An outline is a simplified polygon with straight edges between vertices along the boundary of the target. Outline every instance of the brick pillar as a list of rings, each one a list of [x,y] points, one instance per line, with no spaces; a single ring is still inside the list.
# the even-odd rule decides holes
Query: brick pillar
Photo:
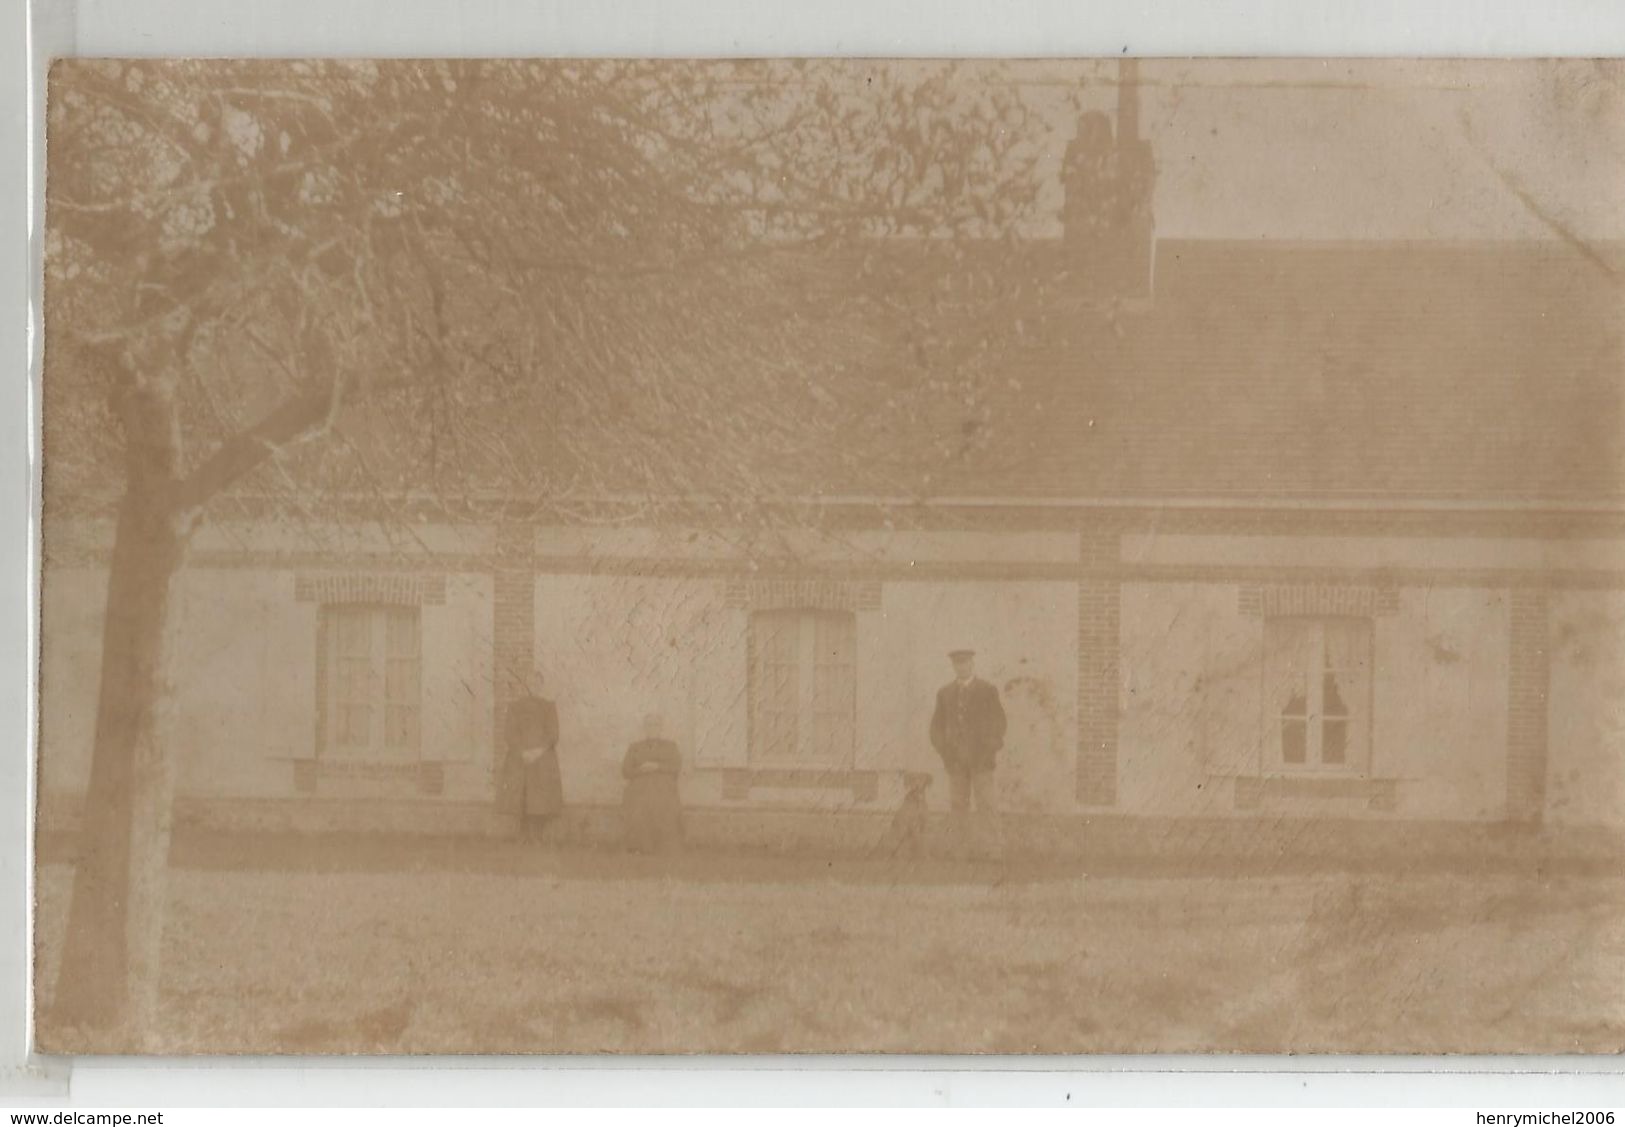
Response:
[[[1118,738],[1120,678],[1120,622],[1121,580],[1114,574],[1120,558],[1117,533],[1084,533],[1082,544],[1082,574],[1078,589],[1078,708],[1079,742],[1075,794],[1080,803],[1099,806],[1115,805],[1117,797]]]
[[[1509,820],[1538,823],[1542,819],[1545,802],[1547,763],[1549,672],[1549,595],[1544,589],[1515,588],[1510,595],[1510,655],[1508,693],[1507,770],[1507,815]]]
[[[516,812],[522,783],[517,766],[508,762],[503,730],[508,704],[521,693],[526,675],[535,667],[535,578],[532,564],[533,530],[527,525],[503,525],[498,528],[493,580],[492,627],[493,669],[493,765],[499,808]]]

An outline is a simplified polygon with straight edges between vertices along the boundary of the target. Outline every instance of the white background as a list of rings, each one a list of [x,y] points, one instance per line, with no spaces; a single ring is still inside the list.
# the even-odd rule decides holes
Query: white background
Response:
[[[37,293],[38,200],[37,103],[46,58],[62,54],[183,55],[1121,55],[1625,55],[1625,5],[1596,0],[1534,2],[1282,0],[1273,3],[1010,0],[1000,3],[857,0],[648,0],[615,4],[400,0],[87,0],[39,3],[27,37],[27,0],[0,0],[0,152],[1,345],[10,377],[0,393],[0,506],[11,534],[0,549],[0,903],[0,1067],[0,1106],[69,1096],[68,1066],[44,1061],[22,1069],[29,789],[34,547],[37,535],[36,350],[28,319]],[[489,1061],[348,1064],[341,1062],[74,1062],[70,1098],[78,1107],[279,1104],[507,1105],[541,1103],[821,1104],[1254,1105],[1423,1104],[1495,1110],[1582,1108],[1625,1104],[1625,1073],[1617,1059],[1436,1060],[1177,1058],[891,1060]],[[1430,1120],[1472,1124],[1470,1113]]]

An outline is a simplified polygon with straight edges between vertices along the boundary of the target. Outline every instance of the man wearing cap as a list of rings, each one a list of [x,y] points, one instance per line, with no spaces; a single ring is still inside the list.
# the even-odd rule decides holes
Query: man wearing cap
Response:
[[[974,675],[975,651],[962,648],[949,652],[956,678],[939,690],[930,728],[931,743],[943,761],[949,778],[951,810],[962,827],[972,807],[998,831],[994,777],[996,755],[1003,745],[1007,723],[996,687]]]

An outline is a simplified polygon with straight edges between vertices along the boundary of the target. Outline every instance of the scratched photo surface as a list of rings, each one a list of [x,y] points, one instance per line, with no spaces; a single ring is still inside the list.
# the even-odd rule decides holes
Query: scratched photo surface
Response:
[[[34,974],[38,1046],[72,1053],[1621,1052],[1625,1041],[1625,68],[1613,62],[1100,61],[65,61],[52,69],[47,114],[40,730]]]

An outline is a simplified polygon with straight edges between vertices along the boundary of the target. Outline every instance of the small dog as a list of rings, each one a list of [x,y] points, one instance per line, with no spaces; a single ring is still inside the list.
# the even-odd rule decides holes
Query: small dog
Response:
[[[909,771],[903,775],[904,794],[887,830],[875,847],[874,855],[890,859],[902,856],[917,857],[923,853],[928,815],[926,793],[932,784],[934,778],[927,772]]]

